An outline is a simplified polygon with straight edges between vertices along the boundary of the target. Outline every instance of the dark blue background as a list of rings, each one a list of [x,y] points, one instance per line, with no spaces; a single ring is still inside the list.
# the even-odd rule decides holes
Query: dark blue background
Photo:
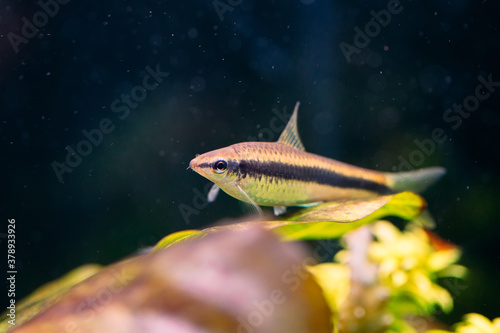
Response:
[[[366,168],[388,171],[420,150],[414,141],[429,139],[434,128],[443,128],[448,138],[420,162],[420,166],[443,165],[449,172],[441,182],[425,193],[441,236],[464,248],[463,263],[472,269],[466,290],[455,295],[456,318],[469,311],[494,316],[500,307],[497,284],[499,273],[499,168],[500,90],[493,93],[455,130],[442,118],[446,110],[474,93],[480,75],[500,82],[498,6],[492,1],[400,1],[403,8],[348,64],[339,46],[342,41],[352,45],[356,26],[364,29],[374,11],[385,9],[388,1],[243,1],[220,19],[211,1],[70,1],[16,53],[8,39],[9,33],[22,34],[23,16],[31,22],[40,5],[26,1],[4,1],[0,8],[0,93],[3,196],[0,207],[5,231],[8,217],[17,219],[18,300],[40,285],[86,262],[107,264],[154,243],[169,233],[190,228],[201,228],[222,218],[243,215],[236,200],[225,195],[185,219],[179,209],[180,204],[194,207],[195,192],[202,191],[208,181],[186,169],[194,155],[266,134],[276,110],[290,112],[297,100],[301,101],[299,129],[307,150]],[[115,127],[91,153],[60,183],[50,164],[65,161],[67,146],[74,147],[85,138],[81,131],[96,129],[103,118],[110,118]],[[141,84],[148,66],[170,73],[123,121],[111,109],[112,102]]]

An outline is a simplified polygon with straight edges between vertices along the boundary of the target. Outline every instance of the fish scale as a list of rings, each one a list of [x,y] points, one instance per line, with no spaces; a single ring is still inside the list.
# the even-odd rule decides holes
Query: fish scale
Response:
[[[385,176],[369,170],[351,170],[358,167],[350,167],[346,171],[346,167],[333,160],[309,153],[278,143],[249,142],[230,146],[239,157],[238,161],[240,168],[233,172],[241,188],[260,205],[281,205],[285,206],[337,199],[345,197],[366,197],[389,193]],[[360,183],[357,187],[342,188],[340,185],[347,182],[353,184]],[[347,173],[361,175],[362,178],[354,177]],[[375,187],[377,191],[367,190],[370,186]],[[283,192],[282,196],[276,195]],[[264,191],[262,185],[266,185]],[[343,179],[344,181],[334,181]]]

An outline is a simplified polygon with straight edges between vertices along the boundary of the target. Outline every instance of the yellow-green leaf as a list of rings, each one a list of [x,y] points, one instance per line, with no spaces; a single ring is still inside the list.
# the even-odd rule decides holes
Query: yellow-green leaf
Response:
[[[272,221],[256,221],[244,222],[228,225],[208,228],[201,231],[191,230],[183,231],[172,234],[164,238],[156,245],[155,250],[168,247],[178,242],[203,236],[210,232],[219,231],[225,229],[242,229],[257,223],[268,229],[275,229],[283,236],[285,240],[337,238],[356,228],[387,216],[396,216],[408,220],[414,219],[426,209],[426,201],[417,194],[410,192],[402,192],[395,194],[366,199],[361,199],[338,202],[330,202],[307,208],[302,209],[291,215]]]
[[[334,238],[340,237],[349,231],[387,216],[396,216],[405,219],[410,220],[418,216],[426,208],[426,203],[424,199],[415,193],[409,192],[402,192],[397,194],[382,196],[370,199],[361,199],[345,202],[332,202],[326,203],[313,207],[307,208],[296,213],[291,217],[289,222],[296,222],[286,224],[277,228],[278,231],[285,236],[285,239],[292,240],[300,239],[304,240],[309,239]],[[331,223],[333,222],[343,222],[341,223]]]
[[[347,265],[345,265],[334,263],[324,263],[313,266],[308,266],[308,271],[312,273],[318,283],[322,288],[326,299],[333,313],[339,313],[342,304],[347,297],[350,291],[350,277],[351,279],[350,271]]]
[[[153,252],[158,250],[159,249],[166,248],[173,245],[174,244],[182,242],[189,239],[193,239],[201,237],[202,237],[207,234],[206,233],[202,231],[196,230],[183,230],[185,231],[181,231],[173,233],[165,237],[159,241],[156,245],[153,250]]]

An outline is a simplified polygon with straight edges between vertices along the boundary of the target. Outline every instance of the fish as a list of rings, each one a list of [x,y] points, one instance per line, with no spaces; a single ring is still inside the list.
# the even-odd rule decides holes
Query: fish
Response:
[[[292,206],[306,207],[325,202],[369,198],[405,191],[421,192],[434,183],[446,173],[446,169],[439,167],[430,167],[417,170],[396,173],[371,170],[344,163],[330,158],[314,154],[306,151],[298,133],[297,120],[300,102],[296,102],[294,111],[285,128],[276,142],[244,142],[235,144],[198,155],[189,162],[189,168],[214,183],[207,197],[208,202],[213,202],[221,189],[229,195],[239,200],[250,204],[262,215],[261,206],[272,206],[275,214],[280,215],[286,212],[286,208]]]

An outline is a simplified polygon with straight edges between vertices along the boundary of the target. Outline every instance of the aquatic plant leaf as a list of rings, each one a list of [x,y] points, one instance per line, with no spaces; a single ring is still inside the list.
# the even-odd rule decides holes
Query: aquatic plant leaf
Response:
[[[448,267],[452,264],[458,261],[461,256],[461,251],[458,248],[454,249],[438,251],[431,254],[428,263],[429,268],[434,271],[440,271]]]
[[[163,248],[166,248],[173,245],[190,239],[194,239],[205,236],[206,232],[198,230],[185,230],[176,232],[166,236],[159,241],[153,249],[153,252]]]
[[[466,278],[468,274],[468,269],[464,266],[455,264],[448,267],[447,267],[441,271],[437,272],[437,277],[444,277],[449,278],[447,277],[452,277],[460,279],[464,279]]]
[[[174,233],[164,238],[155,246],[155,250],[168,247],[180,241],[185,241],[190,238],[203,236],[208,233],[228,229],[242,229],[257,223],[268,229],[275,229],[287,240],[309,240],[314,239],[337,238],[356,228],[387,216],[396,216],[408,220],[414,219],[426,209],[426,201],[417,194],[408,191],[369,199],[362,199],[339,202],[330,202],[302,209],[291,215],[282,217],[278,220],[245,222],[208,228],[201,231],[190,230]]]
[[[145,332],[209,333],[214,332],[243,332],[266,333],[277,332],[300,333],[332,333],[331,313],[319,285],[303,265],[310,256],[301,244],[281,242],[277,235],[255,225],[244,230],[231,230],[212,233],[200,239],[195,239],[187,244],[179,244],[166,250],[142,255],[127,259],[110,266],[67,291],[55,302],[41,305],[42,311],[30,320],[15,328],[15,333],[90,332],[122,333]]]
[[[426,208],[426,201],[420,196],[411,192],[402,192],[397,194],[382,196],[371,199],[356,200],[345,202],[331,202],[308,208],[299,211],[286,219],[290,222],[276,228],[278,232],[284,235],[285,239],[290,240],[300,239],[305,240],[327,238],[335,238],[340,237],[349,231],[387,216],[396,216],[405,219],[410,220],[418,216]]]
[[[460,333],[469,333],[473,332],[484,333],[496,333],[500,332],[500,317],[495,318],[492,320],[490,320],[486,317],[480,314],[476,313],[469,313],[464,315],[461,322],[455,324],[453,332]],[[429,330],[428,333],[452,333],[451,331],[445,330]]]
[[[308,266],[307,269],[314,277],[323,290],[325,298],[332,312],[332,321],[335,327],[338,327],[339,313],[342,305],[347,298],[350,291],[350,269],[345,265],[334,263],[323,263],[313,266]]]
[[[378,217],[389,215],[393,215],[408,219],[414,218],[420,214],[426,206],[424,199],[417,194],[410,192],[401,192],[396,194],[381,196],[369,199],[360,199],[342,202],[330,202],[307,208],[299,211],[295,214],[286,219],[290,221],[311,222],[330,221],[347,223],[357,221],[370,215],[376,212]]]

